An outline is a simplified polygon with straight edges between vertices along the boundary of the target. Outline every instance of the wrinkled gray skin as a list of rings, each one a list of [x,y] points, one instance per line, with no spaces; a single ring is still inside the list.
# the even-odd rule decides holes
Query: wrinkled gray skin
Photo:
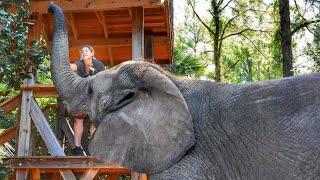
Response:
[[[68,62],[68,48],[67,35],[62,12],[57,6],[51,4],[49,10],[54,11],[55,17],[55,30],[52,54],[52,73],[58,92],[63,98],[70,112],[77,115],[88,114],[97,126],[97,130],[90,144],[90,150],[92,155],[109,163],[117,163],[136,171],[150,173],[150,179],[291,179],[320,179],[320,111],[319,100],[320,74],[307,75],[257,83],[237,85],[220,84],[209,81],[191,80],[177,78],[165,72],[156,66],[145,62],[126,62],[86,79],[81,78],[71,71]]]

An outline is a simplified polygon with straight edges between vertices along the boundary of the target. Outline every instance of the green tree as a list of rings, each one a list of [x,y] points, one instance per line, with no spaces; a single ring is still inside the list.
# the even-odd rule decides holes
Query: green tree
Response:
[[[32,25],[30,19],[31,11],[27,8],[29,1],[0,1],[0,22],[1,26],[0,37],[0,82],[6,85],[8,89],[13,88],[18,89],[23,79],[27,78],[30,73],[36,74],[37,69],[43,70],[41,64],[44,60],[48,58],[48,53],[44,41],[38,40],[27,40],[28,32]],[[1,96],[4,93],[9,93],[7,92],[2,92]]]
[[[179,75],[183,75],[193,77],[199,77],[204,75],[205,71],[206,64],[205,59],[208,57],[202,53],[203,49],[199,50],[201,45],[206,44],[205,39],[205,34],[203,28],[199,25],[191,12],[190,13],[189,7],[185,7],[185,17],[182,25],[175,28],[175,34],[176,34],[174,42],[175,42],[174,47],[174,73]]]
[[[215,67],[215,81],[221,81],[221,76],[226,74],[222,72],[221,65],[221,56],[223,56],[224,42],[228,39],[235,36],[241,37],[250,41],[248,34],[255,32],[263,32],[263,29],[258,29],[254,27],[251,18],[256,15],[251,15],[259,12],[262,14],[259,9],[262,4],[262,1],[250,1],[218,0],[211,0],[210,3],[211,5],[209,10],[211,17],[205,20],[199,16],[195,9],[196,3],[188,0],[188,4],[192,7],[193,11],[198,19],[201,23],[207,30],[211,37],[213,50],[213,60]],[[231,11],[232,16],[227,16],[226,13]]]
[[[308,53],[313,60],[315,64],[315,69],[316,71],[320,71],[320,25],[318,24],[315,29],[314,38],[313,43],[309,44],[308,45],[307,53]]]
[[[49,61],[48,62],[49,57],[45,42],[42,40],[32,40],[28,39],[28,33],[33,24],[30,18],[31,13],[28,8],[29,4],[29,0],[19,0],[17,1],[9,0],[7,1],[0,1],[0,103],[17,94],[22,80],[28,77],[30,73],[35,74],[40,71],[42,72],[38,77],[38,82],[42,82],[48,75],[47,69]],[[12,126],[19,116],[19,109],[3,116],[0,111],[0,129],[6,129]],[[14,141],[1,147],[0,146],[0,151],[2,157],[7,155],[10,156],[10,153],[14,146]],[[50,102],[53,100],[46,100]]]

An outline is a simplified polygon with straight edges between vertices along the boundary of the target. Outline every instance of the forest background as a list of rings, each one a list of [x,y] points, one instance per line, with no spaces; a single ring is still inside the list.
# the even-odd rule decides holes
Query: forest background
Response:
[[[174,0],[174,46],[173,73],[194,78],[205,79],[228,83],[241,83],[273,79],[306,73],[320,71],[320,0],[314,0],[183,0]],[[21,82],[31,73],[36,74],[38,84],[52,84],[49,68],[50,64],[50,53],[43,39],[30,41],[27,39],[28,31],[33,24],[30,20],[31,13],[28,9],[29,0],[0,1],[0,104],[18,93]],[[9,114],[3,115],[0,109],[0,132],[14,125],[18,121],[19,109]],[[13,140],[0,147],[0,157],[14,156],[15,151],[15,141]],[[37,100],[40,106],[56,103],[56,99],[44,98]],[[54,127],[55,112],[51,111],[48,116],[50,122]],[[7,173],[5,167],[0,163],[0,176]],[[12,6],[17,11],[11,12]]]

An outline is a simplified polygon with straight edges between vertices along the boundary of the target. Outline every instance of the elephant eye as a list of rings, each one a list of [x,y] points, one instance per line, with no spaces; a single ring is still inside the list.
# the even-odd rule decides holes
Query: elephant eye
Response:
[[[91,85],[88,89],[88,93],[91,94],[93,93],[93,91],[91,87]]]
[[[116,105],[119,105],[127,101],[132,99],[135,94],[135,92],[127,92],[129,93],[125,95],[122,99],[118,101]]]

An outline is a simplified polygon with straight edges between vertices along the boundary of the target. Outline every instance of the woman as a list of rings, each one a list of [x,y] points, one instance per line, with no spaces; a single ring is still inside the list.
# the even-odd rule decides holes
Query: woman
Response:
[[[92,46],[86,44],[81,47],[80,51],[81,59],[77,61],[74,63],[70,64],[71,68],[75,73],[76,71],[78,75],[84,78],[94,75],[99,72],[105,70],[104,64],[96,59],[94,56],[94,50]],[[88,119],[88,117],[75,117],[74,120],[74,146],[72,150],[72,155],[75,156],[79,156],[83,155],[83,150],[81,146],[81,140],[83,132],[83,123],[85,119]],[[89,131],[91,136],[95,130],[95,128],[92,122],[90,122],[90,126]]]

